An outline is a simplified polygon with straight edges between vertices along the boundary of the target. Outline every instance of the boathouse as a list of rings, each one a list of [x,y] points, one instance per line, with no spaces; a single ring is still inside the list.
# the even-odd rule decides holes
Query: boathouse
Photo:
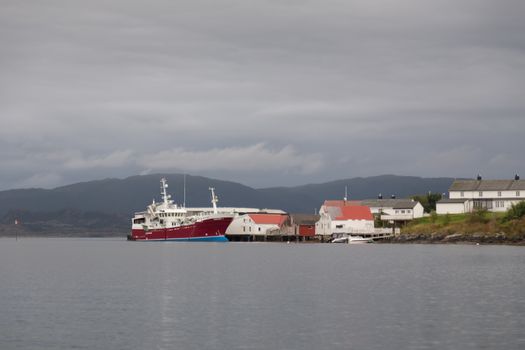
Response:
[[[290,225],[290,219],[287,213],[262,213],[249,213],[235,217],[225,233],[230,240],[245,241],[266,241],[270,237],[277,237],[280,239],[284,231],[289,231],[287,229]]]
[[[320,236],[324,239],[329,238],[339,237],[347,235],[352,235],[370,233],[374,233],[374,218],[369,207],[361,205],[356,205],[346,200],[326,200],[319,210],[320,218],[316,224],[315,231],[316,236]]]

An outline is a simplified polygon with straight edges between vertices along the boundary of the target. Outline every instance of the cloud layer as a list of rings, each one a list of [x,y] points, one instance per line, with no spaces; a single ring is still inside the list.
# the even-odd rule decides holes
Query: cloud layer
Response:
[[[0,5],[0,150],[0,190],[20,186],[54,186],[77,181],[165,170],[179,170],[237,180],[253,186],[287,185],[345,177],[391,173],[430,176],[472,176],[480,172],[487,177],[510,177],[516,171],[525,173],[525,101],[522,97],[525,86],[524,1],[514,0],[422,1],[418,0],[342,1],[161,1],[52,1],[3,1]]]

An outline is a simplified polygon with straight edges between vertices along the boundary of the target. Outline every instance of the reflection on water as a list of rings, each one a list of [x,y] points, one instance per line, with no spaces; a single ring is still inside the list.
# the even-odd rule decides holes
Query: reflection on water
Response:
[[[320,244],[284,244],[143,243],[106,239],[0,239],[0,349],[271,349],[459,349],[525,349],[525,276],[525,247],[480,246],[371,245],[357,246]]]

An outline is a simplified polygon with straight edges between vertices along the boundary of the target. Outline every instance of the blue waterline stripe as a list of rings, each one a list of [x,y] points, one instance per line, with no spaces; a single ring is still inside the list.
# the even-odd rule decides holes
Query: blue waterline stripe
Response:
[[[186,241],[196,241],[217,242],[228,242],[228,239],[224,236],[212,236],[210,237],[205,237],[183,238],[161,239],[151,239],[137,240],[135,241],[146,242],[162,242],[167,241],[165,242]]]

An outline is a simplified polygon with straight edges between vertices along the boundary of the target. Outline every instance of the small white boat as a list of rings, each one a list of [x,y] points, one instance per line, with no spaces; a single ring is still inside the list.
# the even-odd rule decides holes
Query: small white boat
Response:
[[[347,236],[338,238],[331,240],[332,243],[340,243],[355,244],[359,244],[372,243],[374,239],[369,238],[365,238],[361,236]]]

